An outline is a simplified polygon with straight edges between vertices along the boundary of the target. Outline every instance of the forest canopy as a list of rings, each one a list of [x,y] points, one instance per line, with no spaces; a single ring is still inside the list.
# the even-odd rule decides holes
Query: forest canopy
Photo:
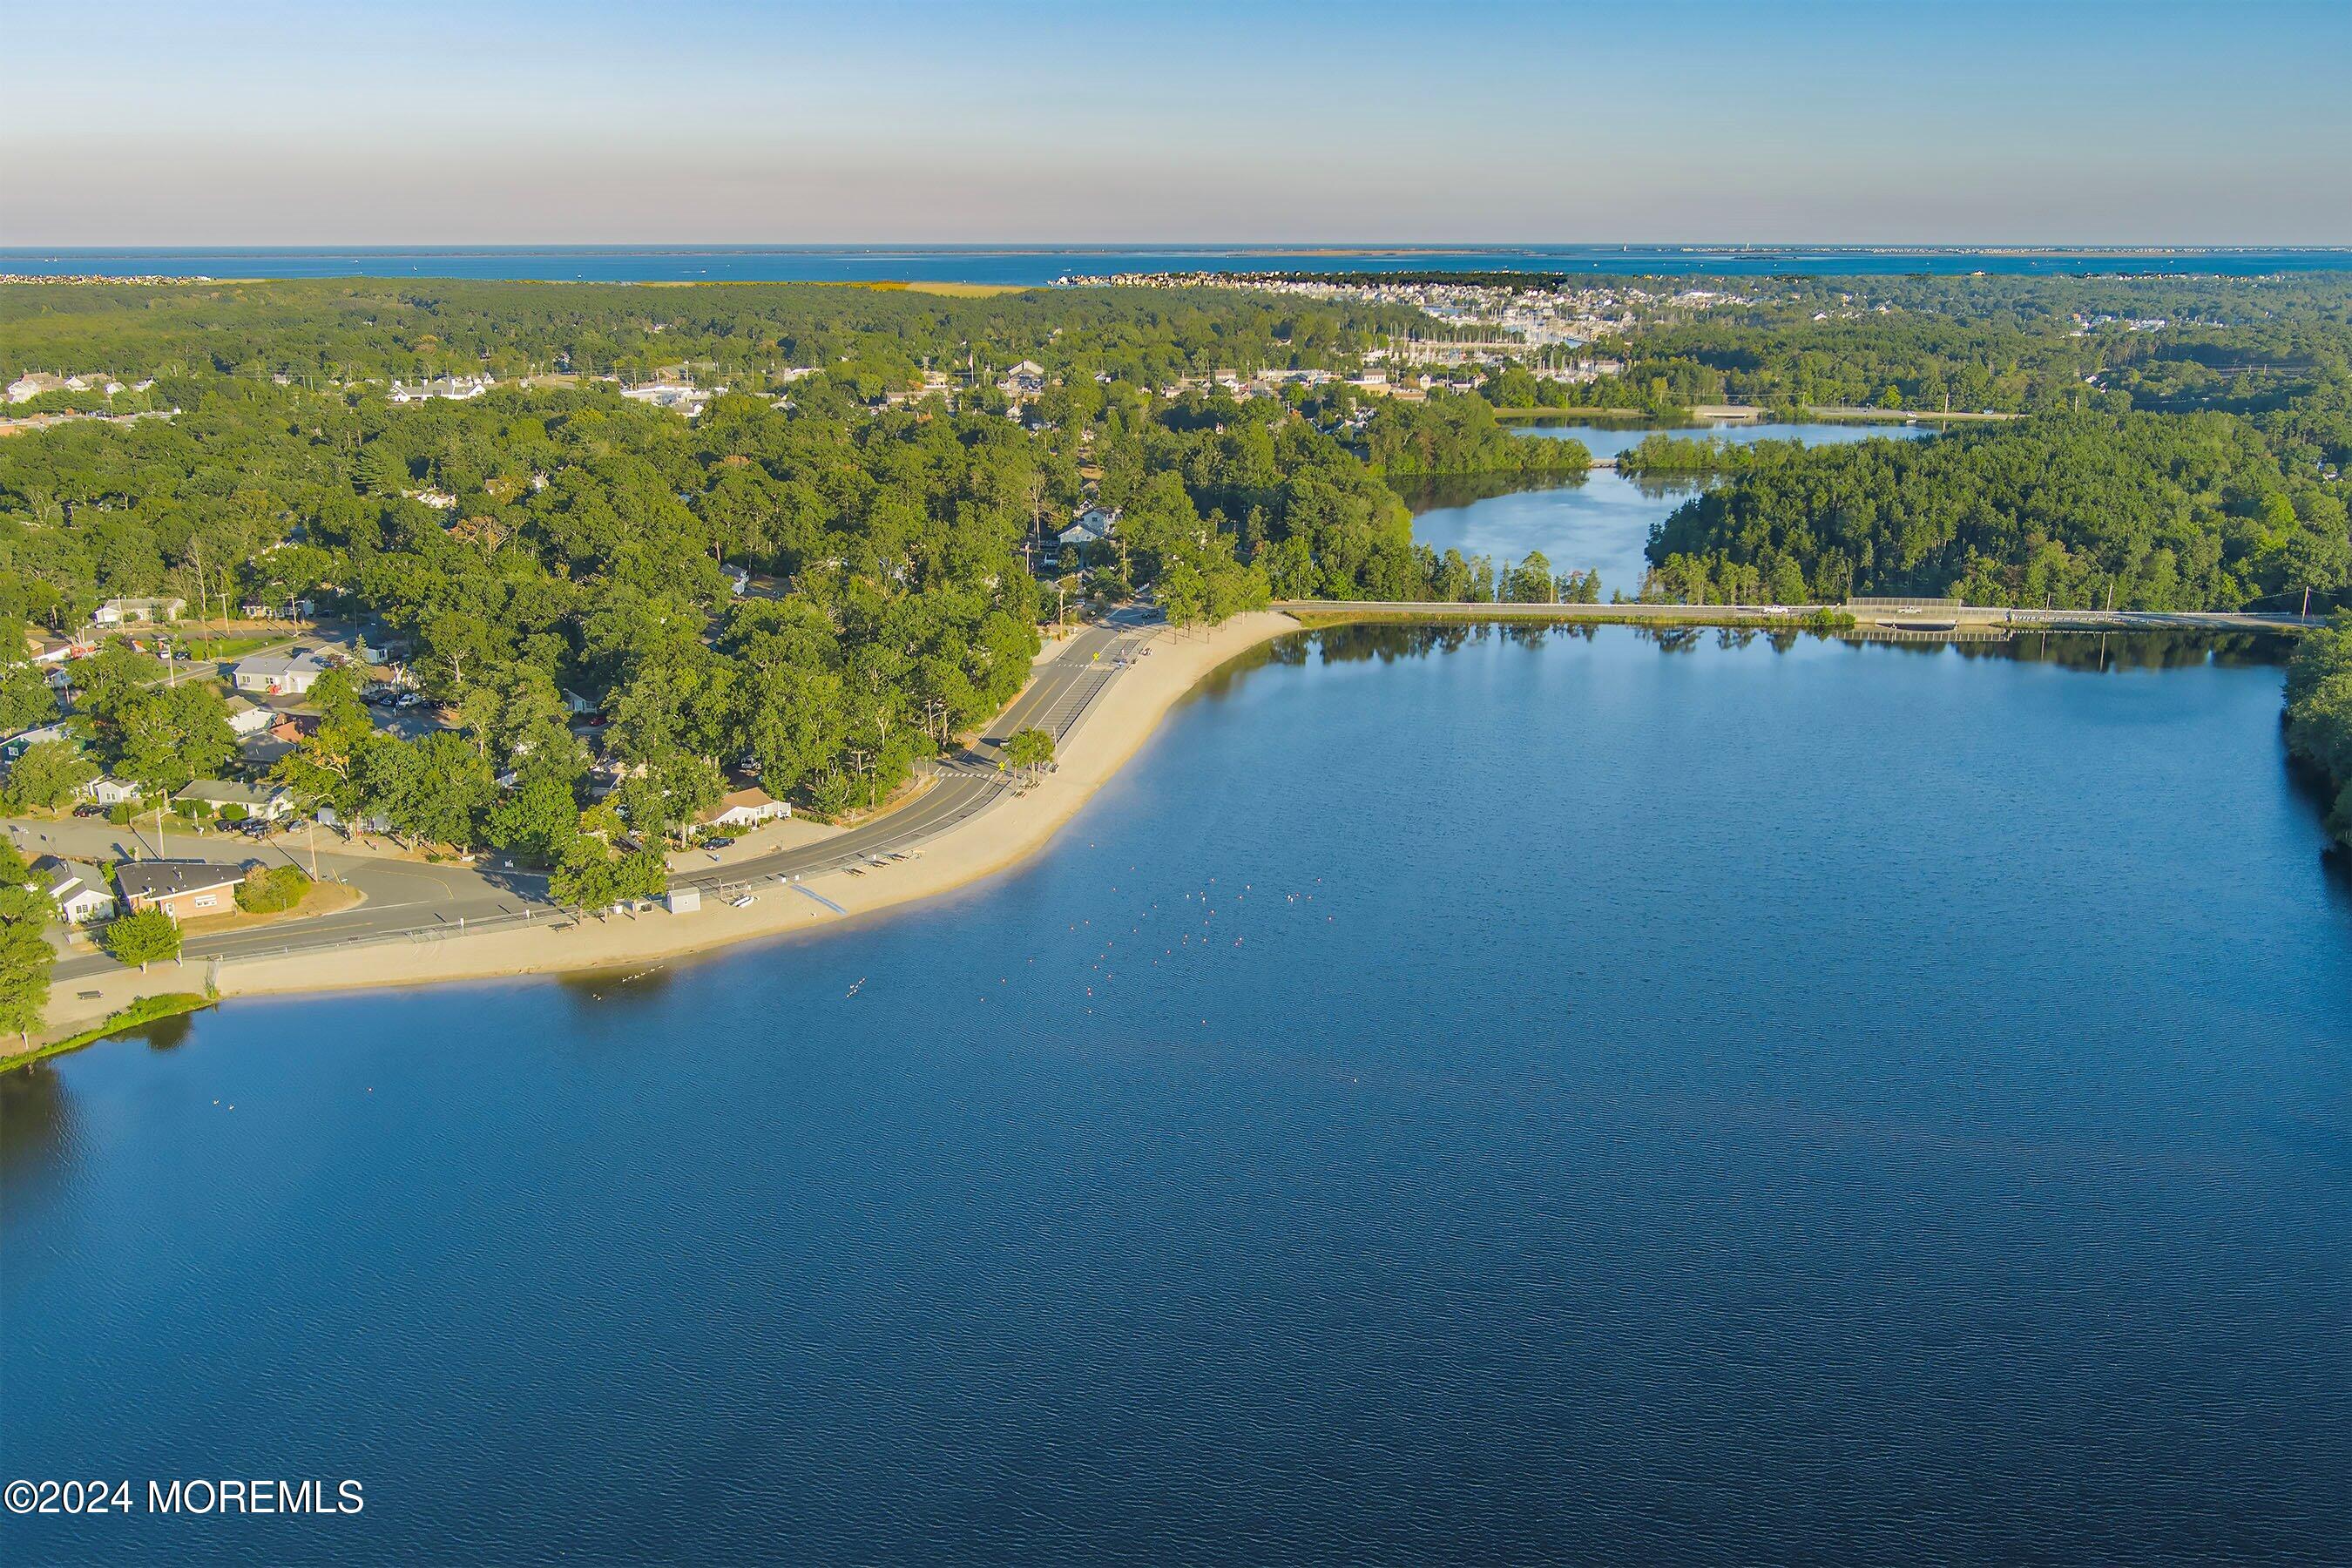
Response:
[[[1657,595],[1696,602],[1833,603],[1853,595],[1947,595],[1976,605],[2168,610],[2292,608],[2305,587],[2328,599],[2352,585],[2352,556],[2343,489],[2326,463],[2284,428],[2223,414],[2168,415],[2062,414],[1950,432],[1927,441],[1875,440],[1812,448],[1767,442],[1739,450],[1727,481],[1684,504],[1654,529],[1648,551]],[[1661,442],[1641,454],[1653,472],[1667,468],[1675,447]]]

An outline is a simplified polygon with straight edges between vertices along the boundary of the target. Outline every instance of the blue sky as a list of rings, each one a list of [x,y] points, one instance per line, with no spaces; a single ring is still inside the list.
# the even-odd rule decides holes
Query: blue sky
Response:
[[[1398,240],[2200,244],[2352,244],[2352,2],[1780,3],[739,3],[202,4],[108,3],[10,6],[0,84],[19,111],[0,179],[0,245]]]

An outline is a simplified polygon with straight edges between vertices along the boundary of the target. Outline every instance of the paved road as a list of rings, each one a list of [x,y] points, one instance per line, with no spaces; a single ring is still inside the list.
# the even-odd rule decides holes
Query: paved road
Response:
[[[251,958],[398,934],[454,935],[485,921],[509,922],[532,909],[541,919],[551,915],[542,875],[320,851],[316,861],[320,875],[350,883],[366,895],[366,901],[355,908],[315,919],[193,938],[186,943],[185,957],[192,960]],[[233,864],[256,858],[277,864],[289,860],[309,869],[312,862],[299,838],[263,846],[222,835],[172,839],[167,847],[174,858],[197,858]],[[119,968],[102,953],[84,952],[60,958],[52,973],[59,984]]]
[[[964,752],[940,763],[932,784],[912,802],[856,828],[809,845],[673,876],[673,885],[698,887],[709,896],[760,882],[817,875],[916,845],[990,808],[1010,787],[996,767],[1004,742],[1018,730],[1036,726],[1063,742],[1116,679],[1121,659],[1157,634],[1156,616],[1129,610],[1079,632],[1055,658],[1041,665],[1029,689]],[[562,917],[547,897],[543,875],[484,867],[432,864],[322,852],[316,857],[320,873],[351,882],[368,895],[361,907],[312,920],[189,940],[187,960],[248,959],[404,936],[421,942],[459,936],[469,930]],[[254,858],[311,864],[301,840],[291,838],[259,847],[239,837],[178,835],[166,846],[173,857],[236,861]],[[31,830],[18,839],[25,852],[98,853],[108,837],[126,838],[126,830],[98,822],[47,825],[46,842]],[[120,967],[101,953],[79,953],[60,959],[53,973],[59,986]]]
[[[972,749],[939,765],[934,781],[919,798],[866,825],[814,844],[673,877],[673,884],[698,886],[709,894],[761,880],[810,876],[864,862],[871,857],[906,849],[989,808],[1009,786],[995,769],[1004,743],[1016,731],[1035,726],[1054,735],[1058,747],[1118,676],[1120,659],[1147,640],[1156,628],[1140,616],[1129,615],[1079,632],[1055,659],[1041,667],[1029,689],[993,721]]]

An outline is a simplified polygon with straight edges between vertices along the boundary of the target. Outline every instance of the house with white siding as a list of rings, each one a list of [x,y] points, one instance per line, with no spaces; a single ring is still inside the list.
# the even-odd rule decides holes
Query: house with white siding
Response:
[[[69,925],[79,925],[112,917],[118,904],[103,876],[94,866],[46,854],[32,863],[36,880],[56,905],[63,921]]]

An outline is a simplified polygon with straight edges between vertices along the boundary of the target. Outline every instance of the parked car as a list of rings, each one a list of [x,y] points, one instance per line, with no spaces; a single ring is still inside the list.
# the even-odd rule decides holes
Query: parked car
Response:
[[[702,847],[711,849],[722,849],[736,844],[737,840],[733,836],[719,836],[704,839]]]
[[[75,805],[72,815],[77,817],[84,817],[103,816],[108,808],[95,802],[85,802]]]

